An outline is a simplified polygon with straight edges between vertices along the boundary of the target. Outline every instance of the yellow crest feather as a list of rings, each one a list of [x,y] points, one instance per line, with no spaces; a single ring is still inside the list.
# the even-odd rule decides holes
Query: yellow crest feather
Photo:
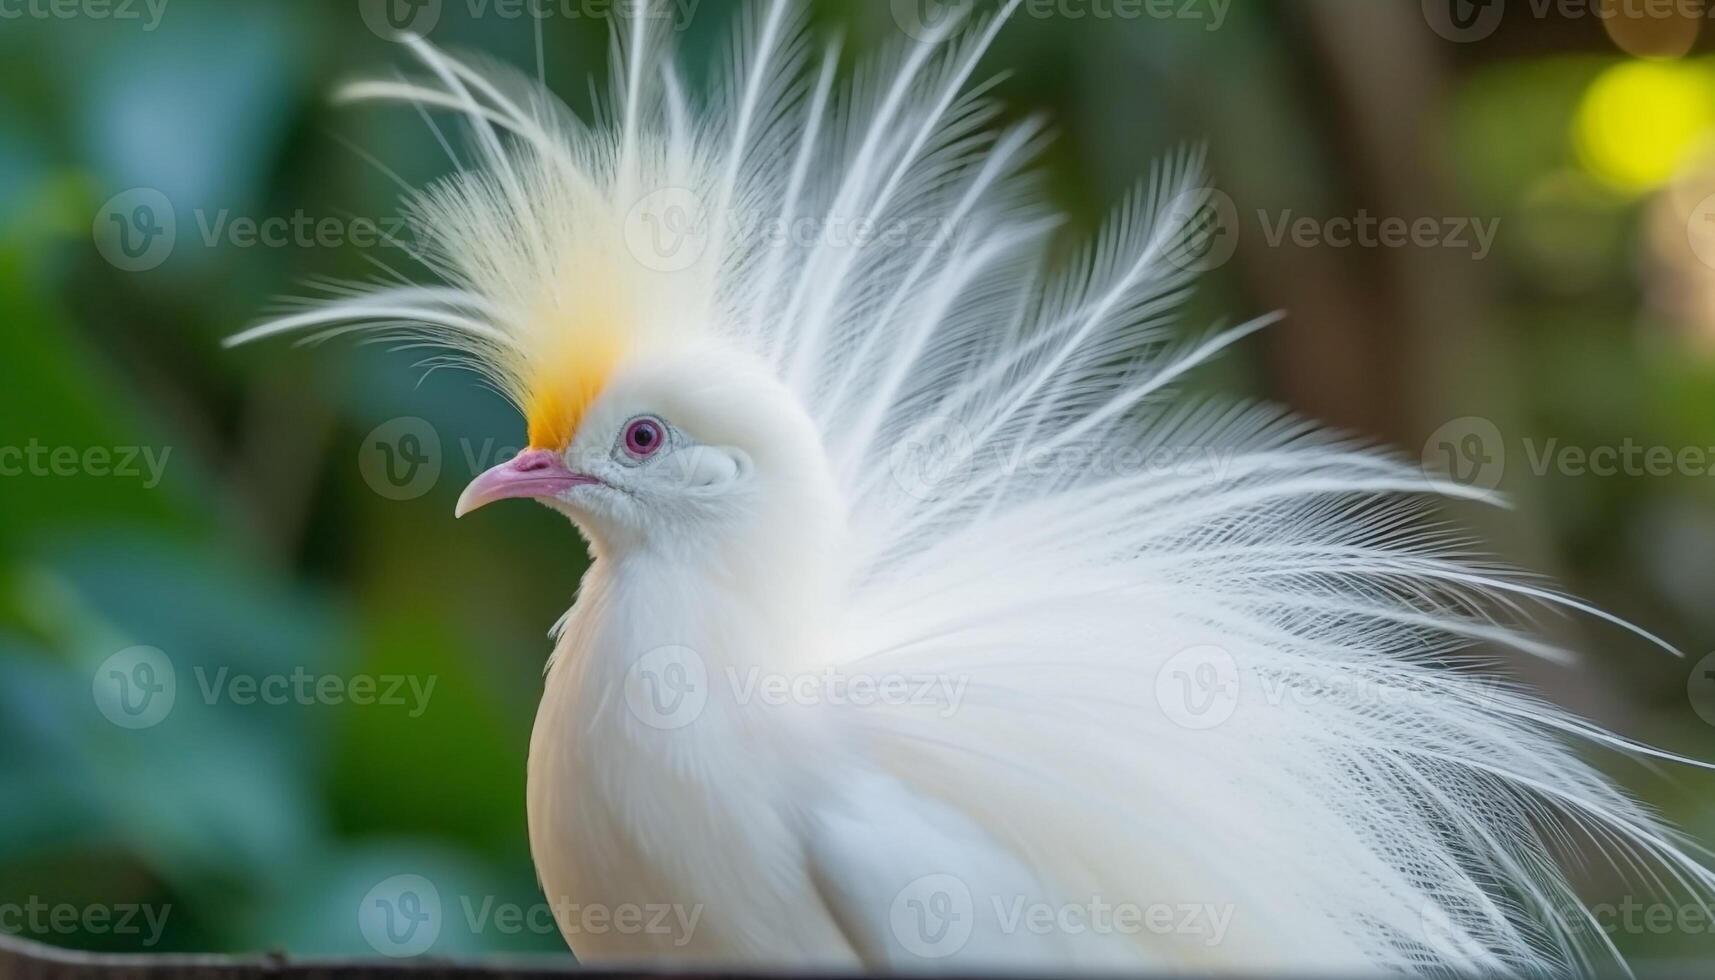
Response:
[[[536,347],[522,376],[525,414],[531,448],[563,450],[572,441],[590,405],[601,394],[637,334],[636,312],[615,277],[594,271],[591,263],[582,263],[579,276],[562,280],[579,284],[580,293],[575,303],[549,302],[533,324]]]

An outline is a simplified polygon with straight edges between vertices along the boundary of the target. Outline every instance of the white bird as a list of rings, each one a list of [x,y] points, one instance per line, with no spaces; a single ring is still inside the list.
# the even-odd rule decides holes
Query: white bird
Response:
[[[1089,969],[1579,973],[1620,957],[1557,863],[1579,845],[1701,899],[1715,880],[1691,845],[1574,755],[1576,743],[1658,756],[1479,673],[1459,651],[1475,641],[1553,656],[1513,615],[1528,602],[1600,612],[1472,558],[1417,517],[1426,491],[1472,494],[1269,408],[1176,397],[1174,383],[1260,322],[1180,343],[1172,327],[1204,234],[1185,219],[1206,188],[1196,153],[1173,156],[1070,263],[1047,261],[1058,218],[1035,194],[1026,166],[1043,139],[1036,120],[1003,127],[973,72],[1005,15],[904,42],[842,80],[835,45],[819,46],[799,4],[745,7],[723,71],[705,93],[685,86],[646,7],[616,33],[613,99],[584,121],[529,78],[474,66],[409,38],[426,74],[354,83],[344,96],[453,111],[470,129],[472,164],[410,198],[417,253],[437,281],[346,285],[232,339],[371,329],[441,346],[508,396],[527,418],[531,449],[471,482],[458,514],[503,498],[534,498],[572,518],[595,559],[556,635],[529,757],[528,830],[540,881],[569,944],[582,961],[681,959],[711,965],[893,969]]]

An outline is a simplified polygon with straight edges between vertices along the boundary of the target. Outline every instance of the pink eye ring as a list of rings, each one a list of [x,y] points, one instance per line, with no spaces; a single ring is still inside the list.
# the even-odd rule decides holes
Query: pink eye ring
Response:
[[[635,459],[646,459],[657,453],[666,442],[667,436],[665,424],[658,419],[650,417],[640,417],[627,423],[623,436],[623,444],[626,452]]]

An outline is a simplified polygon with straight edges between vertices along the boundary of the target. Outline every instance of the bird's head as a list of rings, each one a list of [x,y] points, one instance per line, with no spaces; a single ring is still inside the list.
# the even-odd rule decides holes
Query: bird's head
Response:
[[[524,141],[492,156],[490,169],[464,170],[409,198],[407,211],[418,244],[413,254],[439,274],[442,283],[337,290],[336,298],[264,323],[229,339],[229,345],[315,326],[334,334],[362,328],[392,329],[409,341],[447,349],[436,361],[472,368],[517,406],[528,422],[528,449],[473,479],[456,506],[459,517],[504,498],[534,499],[570,516],[600,554],[643,548],[769,561],[824,546],[837,536],[844,515],[818,431],[801,402],[762,355],[734,289],[746,280],[732,271],[754,261],[761,244],[738,223],[713,220],[709,203],[723,198],[701,157],[643,137],[624,167]],[[418,45],[420,56],[440,66],[438,53]]]
[[[309,325],[361,323],[394,326],[405,320],[404,336],[449,349],[452,361],[476,371],[518,408],[527,423],[528,448],[473,479],[457,503],[458,517],[504,499],[533,499],[571,517],[600,555],[641,548],[729,555],[768,554],[774,528],[831,529],[842,520],[820,436],[798,398],[753,346],[726,291],[728,262],[720,244],[650,235],[661,228],[702,227],[702,200],[715,198],[696,173],[653,175],[584,174],[564,159],[519,148],[496,172],[465,171],[412,198],[409,211],[425,258],[443,277],[445,285],[386,287],[347,297],[248,331],[233,343]]]
[[[498,500],[534,499],[572,518],[601,552],[640,548],[767,552],[767,543],[814,542],[834,519],[836,503],[825,457],[813,425],[794,397],[759,360],[713,342],[675,350],[646,347],[615,360],[595,379],[584,366],[544,380],[527,404],[531,447],[474,479],[458,501],[458,517]]]

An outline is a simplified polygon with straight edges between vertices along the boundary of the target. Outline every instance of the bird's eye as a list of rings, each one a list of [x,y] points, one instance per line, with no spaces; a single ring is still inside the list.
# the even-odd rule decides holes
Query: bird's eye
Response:
[[[640,460],[648,458],[657,453],[666,440],[666,428],[664,423],[652,417],[640,417],[629,422],[624,430],[623,443],[626,452],[634,458]]]

